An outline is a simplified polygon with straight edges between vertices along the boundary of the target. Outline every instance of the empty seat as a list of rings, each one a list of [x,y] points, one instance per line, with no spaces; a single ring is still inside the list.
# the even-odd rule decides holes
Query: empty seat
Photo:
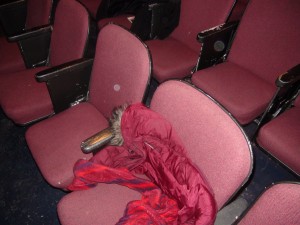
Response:
[[[26,69],[26,67],[22,55],[21,51],[18,46],[17,42],[8,42],[6,37],[2,36],[0,39],[0,74],[20,71]],[[44,25],[49,24],[52,17],[51,14],[52,10],[53,2],[52,0],[27,0],[27,9],[26,20],[23,29],[20,29],[19,32],[25,32],[30,29]],[[12,24],[13,26],[13,21]]]
[[[88,13],[82,5],[76,1],[70,0],[61,0],[57,7],[51,38],[49,54],[46,66],[43,66],[13,73],[0,74],[0,104],[5,114],[17,124],[25,124],[53,114],[53,108],[46,84],[37,82],[35,76],[36,73],[52,67],[54,67],[70,61],[82,58],[86,55],[89,42],[90,23]]]
[[[287,2],[266,0],[251,0],[249,3],[237,30],[229,55],[226,61],[213,67],[201,70],[193,74],[192,79],[193,83],[224,106],[228,111],[232,113],[241,124],[247,124],[264,112],[276,91],[275,81],[277,77],[299,63],[300,59],[300,52],[297,50],[300,46],[299,39],[300,37],[299,22],[295,22],[300,16],[300,2],[296,0],[288,0]]]
[[[196,39],[198,33],[209,28],[225,23],[230,13],[235,1],[206,1],[191,0],[187,1],[181,1],[181,7],[179,24],[171,34],[166,38],[162,40],[151,40],[146,42],[151,52],[153,60],[153,76],[159,83],[172,78],[183,78],[191,74],[192,69],[196,66],[197,60],[200,54],[201,48],[201,44]]]
[[[88,101],[79,104],[53,116],[30,127],[26,133],[26,140],[33,156],[43,176],[53,186],[59,188],[64,188],[72,182],[73,175],[72,171],[74,163],[80,158],[90,158],[92,154],[82,154],[80,147],[81,142],[98,131],[107,127],[108,123],[107,119],[112,111],[114,107],[129,102],[142,102],[145,94],[151,72],[151,65],[150,56],[147,48],[141,41],[128,31],[116,25],[111,24],[104,27],[99,33],[97,42],[96,53],[91,76]]]
[[[258,144],[264,149],[280,161],[292,170],[299,175],[300,173],[300,109],[300,97],[296,97],[295,106],[287,110],[272,120],[261,127],[258,133],[257,140]]]
[[[291,224],[299,224],[300,218],[299,208],[300,206],[300,183],[287,183],[279,183],[272,186],[265,191],[258,199],[248,211],[241,220],[238,224],[241,225],[258,225]]]
[[[226,111],[222,109],[219,105],[188,84],[180,81],[168,81],[161,84],[157,89],[152,99],[150,108],[161,115],[171,123],[173,128],[181,140],[189,158],[191,159],[206,178],[214,193],[218,209],[220,209],[237,191],[248,179],[252,168],[252,151],[245,135],[242,130]],[[130,189],[114,184],[98,184],[98,186],[89,190],[83,191],[76,191],[67,195],[59,202],[58,209],[58,214],[62,225],[73,224],[115,224],[122,216],[127,203],[140,198],[140,194]]]

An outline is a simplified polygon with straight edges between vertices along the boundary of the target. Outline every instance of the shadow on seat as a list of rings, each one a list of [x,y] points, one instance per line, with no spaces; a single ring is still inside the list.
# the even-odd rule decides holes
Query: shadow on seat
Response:
[[[6,38],[5,36],[0,37],[0,74],[20,71],[26,69],[26,65],[24,62],[22,55],[22,49],[19,48],[18,43],[8,41],[10,36],[14,36],[36,28],[42,26],[50,24],[53,17],[54,11],[55,6],[54,5],[53,0],[29,0],[27,1],[17,1],[9,3],[4,5],[0,5],[0,22],[6,34]]]
[[[99,30],[108,23],[113,23],[118,24],[126,28],[135,34],[144,41],[152,39],[162,39],[169,35],[174,29],[178,25],[180,10],[180,0],[154,0],[150,1],[144,0],[115,1],[104,0],[100,6],[98,13],[98,24]]]
[[[55,69],[62,67],[62,64],[75,60],[90,56],[90,46],[92,46],[91,36],[94,36],[88,13],[82,5],[76,1],[70,0],[61,0],[57,7],[53,29],[51,26],[44,28],[39,31],[43,39],[49,40],[50,47],[45,46],[46,52],[45,57],[46,65],[21,71],[14,73],[1,74],[0,79],[0,103],[2,108],[6,115],[16,123],[24,125],[48,116],[54,113],[53,105],[48,90],[46,83],[41,83],[36,80],[36,73],[44,71],[47,69],[57,70]],[[39,45],[39,41],[35,39],[39,34],[34,33],[25,37],[26,41],[33,40],[29,45],[34,48],[35,53],[45,49],[36,49]]]
[[[222,208],[243,185],[247,181],[252,170],[252,151],[246,136],[242,130],[227,112],[212,100],[199,91],[188,84],[180,81],[168,81],[161,84],[157,89],[152,99],[150,108],[157,113],[170,122],[173,130],[172,135],[176,132],[186,150],[187,156],[191,159],[207,180],[208,184],[212,188],[218,209]],[[96,187],[89,190],[72,192],[64,197],[59,203],[58,208],[58,212],[61,224],[65,225],[70,224],[74,225],[79,224],[116,224],[123,214],[126,206],[129,201],[136,200],[141,197],[139,193],[130,189],[114,184],[109,184],[99,183]],[[100,155],[107,151],[99,151]],[[142,130],[148,128],[139,128],[138,131]],[[205,201],[204,205],[209,203]]]
[[[241,225],[250,225],[254,224],[259,225],[290,224],[298,224],[300,220],[299,208],[300,206],[300,183],[287,183],[279,183],[274,185],[270,187],[266,190],[264,192],[241,219],[238,224]]]
[[[300,48],[299,40],[300,36],[299,23],[295,22],[300,16],[300,10],[294,10],[300,8],[300,2],[296,0],[290,0],[284,3],[279,0],[274,1],[268,0],[251,0],[249,3],[237,30],[229,55],[226,61],[213,67],[201,70],[193,74],[192,79],[193,83],[224,106],[241,124],[248,124],[264,112],[276,91],[275,81],[277,77],[299,63],[300,59],[300,52],[296,49]]]
[[[26,140],[34,158],[44,178],[53,186],[59,188],[65,188],[71,183],[73,176],[72,169],[75,162],[80,158],[90,158],[92,154],[83,154],[80,149],[80,143],[85,139],[102,129],[108,126],[108,118],[114,107],[129,102],[142,102],[146,92],[151,73],[151,60],[149,52],[143,42],[126,30],[116,25],[111,24],[104,27],[100,32],[98,36],[95,59],[93,65],[89,89],[88,101],[80,103],[68,109],[30,127],[26,133]]]

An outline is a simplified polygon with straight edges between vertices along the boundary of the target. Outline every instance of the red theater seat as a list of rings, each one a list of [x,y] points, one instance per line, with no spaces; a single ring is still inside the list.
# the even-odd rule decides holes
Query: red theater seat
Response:
[[[181,1],[181,7],[179,24],[171,34],[166,38],[162,40],[151,40],[146,42],[151,52],[153,60],[153,76],[158,82],[162,82],[172,78],[183,78],[191,74],[192,69],[196,66],[201,50],[201,45],[197,40],[197,34],[202,31],[224,23],[225,23],[230,13],[235,1],[229,1],[225,0],[219,1],[208,1],[189,0],[187,1]]]
[[[229,55],[226,61],[213,67],[201,70],[193,74],[192,79],[193,83],[224,106],[228,111],[232,113],[241,124],[245,124],[249,123],[262,114],[267,107],[276,91],[275,81],[277,77],[299,63],[300,59],[300,42],[299,43],[300,36],[299,23],[295,22],[300,16],[300,10],[294,10],[300,8],[300,2],[296,0],[290,0],[287,2],[268,0],[251,0],[249,3],[237,30]]]
[[[90,158],[92,154],[82,154],[80,147],[81,142],[98,131],[108,126],[108,118],[114,107],[129,102],[142,102],[147,88],[151,72],[151,65],[150,56],[147,48],[141,41],[128,31],[116,25],[111,24],[104,27],[99,33],[97,42],[96,53],[91,76],[88,101],[79,104],[53,116],[30,127],[26,133],[26,140],[33,156],[44,178],[53,186],[59,188],[66,188],[72,180],[73,176],[72,170],[75,162],[80,158]]]
[[[22,55],[21,51],[18,46],[18,43],[14,42],[8,42],[6,37],[2,36],[0,39],[0,74],[7,73],[15,72],[27,69],[26,68]],[[18,32],[25,32],[30,29],[44,25],[49,24],[51,19],[51,13],[53,4],[53,0],[27,0],[27,9],[26,20],[23,29]]]
[[[155,92],[151,102],[150,108],[161,115],[171,123],[173,128],[180,138],[184,146],[188,156],[198,168],[206,178],[213,191],[218,210],[235,194],[248,179],[252,168],[252,151],[245,135],[242,130],[226,111],[213,101],[202,93],[188,84],[180,81],[168,81],[161,84]],[[128,188],[113,184],[98,184],[98,186],[89,190],[83,191],[76,191],[67,195],[59,202],[58,209],[58,214],[62,225],[93,224],[116,224],[123,214],[127,203],[132,200],[140,199],[140,194]]]
[[[272,120],[261,127],[258,133],[257,140],[258,144],[264,149],[300,176],[300,111],[300,97],[298,97],[295,102],[295,106],[287,110]]]
[[[46,84],[37,82],[36,77],[36,73],[68,62],[74,60],[79,59],[85,56],[89,40],[90,25],[89,16],[85,8],[78,2],[71,0],[61,0],[57,7],[53,29],[51,36],[50,49],[46,66],[26,70],[13,73],[1,74],[0,79],[0,103],[3,110],[8,117],[18,124],[25,124],[48,116],[54,113],[52,104]]]

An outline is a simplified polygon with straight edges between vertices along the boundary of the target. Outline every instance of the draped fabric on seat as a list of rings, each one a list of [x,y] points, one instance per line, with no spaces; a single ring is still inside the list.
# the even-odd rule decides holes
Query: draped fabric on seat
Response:
[[[299,224],[300,218],[299,208],[300,206],[300,183],[279,183],[272,186],[265,191],[258,199],[244,216],[238,224],[241,225],[263,225],[286,224]]]
[[[80,158],[90,158],[92,154],[83,154],[80,148],[81,142],[92,135],[108,126],[108,118],[114,107],[125,103],[136,102],[141,102],[145,94],[151,72],[151,63],[149,51],[141,41],[128,31],[116,25],[111,24],[104,27],[99,33],[97,42],[96,51],[90,82],[89,96],[89,100],[72,107],[30,127],[26,133],[26,140],[33,156],[44,178],[53,186],[59,188],[66,188],[72,180],[73,176],[72,170],[75,162]]]
[[[162,40],[151,40],[146,42],[152,54],[153,62],[153,76],[158,82],[162,82],[172,78],[183,78],[191,74],[192,69],[196,66],[197,60],[201,51],[201,44],[196,39],[198,33],[202,31],[221,24],[225,23],[227,18],[230,13],[235,1],[221,0],[223,1],[206,1],[190,0],[186,1],[182,0],[181,5],[180,18],[178,27],[166,38]]]
[[[300,176],[300,111],[300,97],[297,97],[295,103],[295,107],[293,107],[284,112],[277,117],[266,124],[260,128],[258,135],[256,140],[260,146]]]
[[[239,189],[249,178],[252,168],[252,153],[251,148],[245,135],[242,130],[227,112],[212,100],[199,91],[188,84],[180,81],[168,81],[159,85],[153,96],[150,107],[155,112],[159,114],[171,124],[173,129],[177,134],[185,148],[187,156],[201,172],[204,177],[213,191],[217,206],[219,210]],[[58,213],[60,221],[62,225],[97,224],[116,224],[123,215],[127,203],[133,200],[137,200],[141,198],[141,194],[125,187],[114,184],[106,184],[100,183],[94,188],[84,191],[76,191],[66,195],[58,204]],[[152,125],[155,127],[160,125]]]
[[[2,36],[0,39],[0,75],[20,71],[26,69],[20,50],[17,43],[13,42],[7,42],[6,37]],[[27,13],[24,31],[32,28],[40,26],[50,24],[52,6],[53,0],[27,0]]]
[[[71,0],[61,0],[57,7],[51,38],[49,54],[49,59],[47,65],[45,66],[12,73],[1,74],[0,79],[0,104],[5,114],[17,124],[25,124],[48,116],[54,113],[51,100],[46,84],[37,82],[35,78],[36,73],[45,69],[65,63],[73,60],[82,58],[84,56],[88,40],[89,32],[89,15],[83,6],[78,2]]]
[[[249,3],[240,23],[228,57],[226,61],[213,67],[201,70],[193,74],[191,82],[222,104],[228,111],[232,113],[241,124],[247,124],[263,113],[275,93],[276,87],[275,82],[276,78],[299,63],[300,59],[300,42],[300,32],[298,19],[300,16],[300,10],[295,10],[300,8],[300,2],[296,0],[288,0],[286,3],[279,0],[251,0]]]

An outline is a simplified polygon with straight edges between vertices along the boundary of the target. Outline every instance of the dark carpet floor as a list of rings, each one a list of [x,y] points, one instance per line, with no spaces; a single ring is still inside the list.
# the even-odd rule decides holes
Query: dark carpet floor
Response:
[[[56,207],[59,200],[65,194],[63,191],[53,188],[47,184],[41,175],[28,149],[24,136],[26,128],[17,126],[5,117],[2,111],[0,111],[0,224],[7,225],[47,225],[59,225],[59,222],[57,218]]]

